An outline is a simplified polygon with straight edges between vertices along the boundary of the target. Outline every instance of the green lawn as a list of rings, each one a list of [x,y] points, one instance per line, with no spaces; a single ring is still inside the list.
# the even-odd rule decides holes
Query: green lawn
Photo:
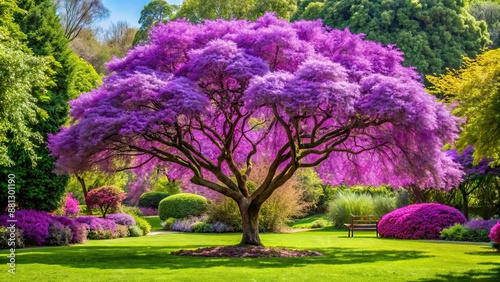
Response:
[[[486,244],[473,244],[381,239],[373,237],[373,232],[357,233],[355,238],[347,238],[345,231],[335,231],[329,229],[283,234],[262,234],[262,240],[266,245],[315,250],[326,255],[322,257],[276,259],[239,259],[188,257],[171,256],[170,252],[185,248],[195,248],[218,245],[231,245],[239,242],[241,234],[216,234],[170,233],[134,238],[126,238],[111,240],[91,241],[86,244],[67,247],[49,247],[18,250],[16,254],[17,274],[8,276],[6,264],[0,264],[0,281],[204,281],[288,281],[435,281],[500,281],[500,254],[496,253]],[[1,255],[5,263],[5,249]]]
[[[151,225],[152,231],[157,230],[163,230],[163,226],[162,228],[161,223],[162,222],[159,218],[159,216],[144,216],[143,218]]]

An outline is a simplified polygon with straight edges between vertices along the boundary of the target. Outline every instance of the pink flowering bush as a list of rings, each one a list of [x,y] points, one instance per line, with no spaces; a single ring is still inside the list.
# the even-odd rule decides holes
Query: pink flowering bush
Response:
[[[500,222],[499,222],[494,226],[492,227],[490,232],[489,237],[492,241],[492,246],[498,250],[496,251],[500,251]]]
[[[461,212],[455,208],[440,204],[430,203],[426,204],[417,204],[411,205],[397,209],[383,216],[378,225],[378,230],[381,237],[405,239],[439,239],[440,233],[443,229],[458,223],[464,224],[467,220]]]
[[[72,193],[67,193],[67,196],[66,196],[64,205],[63,210],[63,215],[65,216],[69,216],[73,217],[77,215],[80,211],[79,202],[78,200],[72,197]]]
[[[99,208],[101,212],[103,218],[106,218],[106,215],[110,212],[116,211],[120,209],[122,201],[125,199],[126,195],[122,192],[118,188],[109,186],[104,186],[99,188],[94,189],[88,192],[87,196],[85,198],[86,203],[92,208]]]

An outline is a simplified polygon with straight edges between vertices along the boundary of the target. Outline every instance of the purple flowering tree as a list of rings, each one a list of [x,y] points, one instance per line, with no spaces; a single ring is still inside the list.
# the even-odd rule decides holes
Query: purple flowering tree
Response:
[[[258,216],[261,205],[301,167],[317,167],[321,177],[330,184],[360,184],[449,188],[458,185],[461,175],[460,166],[442,151],[443,145],[457,137],[460,121],[425,91],[420,78],[414,69],[402,66],[403,54],[392,46],[385,47],[378,43],[363,40],[363,36],[324,27],[320,21],[302,21],[290,23],[267,14],[253,22],[243,20],[227,21],[218,20],[196,25],[180,20],[152,27],[150,43],[131,49],[125,58],[112,60],[107,66],[112,73],[99,88],[71,102],[72,125],[49,138],[52,155],[58,157],[57,165],[62,172],[79,173],[95,165],[107,170],[150,167],[163,166],[168,167],[168,177],[174,179],[189,179],[191,183],[209,188],[235,200],[239,207],[243,222],[242,244],[261,245],[258,229]],[[255,191],[249,192],[247,180],[256,166],[266,167],[267,174]]]
[[[451,150],[447,152],[448,154],[453,160],[461,165],[465,173],[462,178],[462,182],[457,187],[462,196],[463,202],[463,213],[467,219],[469,216],[469,196],[476,190],[482,186],[494,184],[498,185],[498,176],[500,176],[500,167],[491,165],[493,160],[483,159],[478,163],[474,165],[474,159],[473,155],[474,151],[474,146],[467,146],[461,154],[456,150]]]

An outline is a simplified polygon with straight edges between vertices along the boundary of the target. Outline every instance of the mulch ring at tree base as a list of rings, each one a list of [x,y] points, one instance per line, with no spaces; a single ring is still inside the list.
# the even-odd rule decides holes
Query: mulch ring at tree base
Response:
[[[172,255],[189,256],[215,257],[234,258],[285,258],[298,257],[319,256],[323,256],[323,254],[314,251],[306,250],[298,250],[282,248],[270,248],[259,246],[220,246],[216,247],[201,248],[194,250],[181,250],[171,253]]]

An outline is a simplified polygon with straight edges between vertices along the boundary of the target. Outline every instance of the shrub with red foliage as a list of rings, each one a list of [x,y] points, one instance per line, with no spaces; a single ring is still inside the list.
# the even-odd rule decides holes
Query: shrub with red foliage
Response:
[[[110,186],[102,186],[102,187],[94,189],[88,192],[85,200],[88,205],[93,208],[100,208],[103,218],[106,218],[106,215],[110,212],[119,210],[122,202],[126,196],[120,189]]]
[[[468,221],[459,210],[452,207],[440,204],[430,203],[426,204],[417,204],[411,205],[397,209],[383,216],[378,225],[378,230],[381,237],[405,239],[439,239],[440,233],[443,229],[458,223],[462,224]]]

